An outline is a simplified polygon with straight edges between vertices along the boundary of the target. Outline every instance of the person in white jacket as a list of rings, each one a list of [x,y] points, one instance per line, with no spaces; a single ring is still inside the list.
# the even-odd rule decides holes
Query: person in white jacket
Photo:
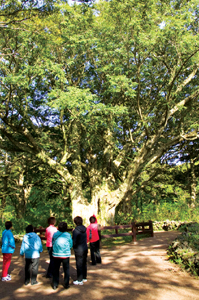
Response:
[[[25,262],[26,260],[25,267],[25,285],[28,285],[30,282],[30,278],[31,280],[31,285],[34,285],[38,283],[37,280],[38,269],[40,253],[44,250],[43,249],[40,237],[35,233],[33,231],[34,229],[32,225],[28,225],[26,228],[26,234],[23,238],[23,239],[20,251],[20,255],[23,256],[25,253]],[[32,276],[30,276],[31,271],[32,269]]]

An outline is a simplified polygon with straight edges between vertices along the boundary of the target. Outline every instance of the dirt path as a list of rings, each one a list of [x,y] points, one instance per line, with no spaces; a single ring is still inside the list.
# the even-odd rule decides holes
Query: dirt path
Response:
[[[67,291],[63,287],[63,274],[62,272],[59,288],[54,291],[51,287],[49,279],[45,279],[45,275],[48,263],[48,254],[43,252],[40,261],[39,273],[38,277],[39,285],[33,286],[24,286],[24,264],[23,260],[19,255],[19,248],[18,246],[12,260],[11,267],[12,281],[8,282],[0,282],[0,300],[14,300],[23,299],[30,300],[34,299],[38,300],[45,299],[51,300],[58,299],[89,300],[125,300],[129,299],[136,300],[199,300],[199,280],[182,271],[176,266],[167,261],[166,254],[167,245],[177,236],[177,232],[156,232],[154,238],[146,238],[140,241],[136,244],[131,243],[122,246],[118,246],[111,250],[101,249],[102,259],[102,265],[94,266],[88,265],[88,282],[81,286],[76,286],[72,285],[72,280],[76,279],[76,275],[74,255],[73,254],[70,261],[71,269],[71,287]],[[0,264],[0,269],[2,266],[2,258]]]

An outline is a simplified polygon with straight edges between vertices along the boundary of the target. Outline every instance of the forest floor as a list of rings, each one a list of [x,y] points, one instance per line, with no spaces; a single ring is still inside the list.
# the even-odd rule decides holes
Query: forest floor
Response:
[[[10,270],[12,277],[12,281],[6,282],[0,282],[0,300],[16,300],[20,299],[29,300],[41,300],[45,299],[52,300],[56,299],[91,300],[156,300],[199,300],[199,280],[183,271],[177,266],[168,261],[166,254],[167,245],[180,233],[172,232],[155,232],[154,237],[145,238],[135,243],[130,243],[114,247],[110,249],[102,247],[101,251],[102,261],[102,265],[93,266],[88,263],[88,281],[82,286],[74,286],[71,281],[76,280],[76,272],[74,255],[71,256],[70,263],[71,286],[66,291],[63,287],[63,271],[61,267],[60,284],[57,290],[53,290],[51,286],[50,280],[45,278],[45,276],[49,261],[47,251],[41,254],[38,278],[39,284],[32,286],[24,286],[24,260],[19,254],[20,244],[18,244],[12,259]],[[0,261],[0,269],[2,266],[2,258]]]

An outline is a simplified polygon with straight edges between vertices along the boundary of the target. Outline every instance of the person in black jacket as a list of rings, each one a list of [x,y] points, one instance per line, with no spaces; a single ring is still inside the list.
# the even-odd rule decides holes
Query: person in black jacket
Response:
[[[78,216],[74,218],[74,223],[76,224],[76,228],[73,231],[72,240],[73,238],[73,247],[75,254],[76,262],[77,276],[77,280],[73,282],[73,284],[78,285],[83,285],[83,283],[87,281],[87,252],[88,254],[87,240],[86,227],[82,225],[83,221],[82,218]]]

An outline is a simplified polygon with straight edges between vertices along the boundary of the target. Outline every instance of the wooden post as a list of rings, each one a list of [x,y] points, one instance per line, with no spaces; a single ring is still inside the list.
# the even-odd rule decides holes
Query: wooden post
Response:
[[[132,222],[132,234],[133,232],[132,238],[133,242],[136,242],[136,226],[135,222]]]
[[[145,226],[143,225],[142,225],[142,230],[143,234],[145,230]]]
[[[151,236],[154,237],[153,228],[153,223],[150,219],[149,224],[149,228],[151,232]]]

